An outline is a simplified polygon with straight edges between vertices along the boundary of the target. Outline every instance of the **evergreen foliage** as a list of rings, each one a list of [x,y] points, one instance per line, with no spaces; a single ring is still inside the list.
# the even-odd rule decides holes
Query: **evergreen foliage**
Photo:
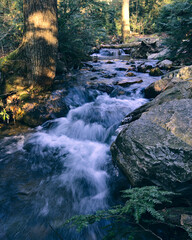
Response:
[[[101,3],[94,0],[86,1],[88,0],[66,0],[64,1],[59,1],[58,11],[59,37],[59,51],[61,54],[61,60],[65,62],[67,66],[78,66],[82,60],[87,60],[89,54],[93,46],[104,40],[106,37],[106,33],[103,22],[104,20],[104,16],[102,10],[104,7],[105,3]]]
[[[156,20],[162,7],[167,4],[171,2],[171,0],[131,0],[130,3],[130,18],[131,30],[134,32],[145,34],[154,33],[156,29]]]
[[[160,13],[158,20],[158,30],[161,32],[165,32],[168,34],[168,38],[166,41],[166,43],[171,51],[171,58],[174,59],[180,57],[184,58],[189,57],[192,50],[192,0],[176,0],[176,1],[163,7]],[[188,60],[192,62],[192,57]]]

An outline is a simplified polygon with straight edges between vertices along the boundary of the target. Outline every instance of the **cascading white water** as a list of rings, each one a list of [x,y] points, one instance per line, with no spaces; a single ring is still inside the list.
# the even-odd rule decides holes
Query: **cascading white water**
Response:
[[[58,176],[53,177],[59,186],[65,187],[66,191],[70,192],[70,196],[73,201],[73,205],[70,211],[82,214],[90,213],[107,207],[107,203],[106,199],[108,191],[107,180],[109,178],[106,167],[107,162],[110,160],[109,153],[109,143],[111,143],[110,137],[111,138],[114,131],[110,131],[114,125],[118,124],[126,114],[146,101],[145,99],[130,100],[125,98],[124,100],[115,98],[111,98],[106,94],[98,96],[94,102],[87,103],[77,108],[71,110],[66,118],[61,118],[51,121],[52,126],[51,129],[41,129],[41,131],[31,136],[26,144],[27,148],[37,156],[39,155],[46,161],[47,155],[52,156],[61,162],[63,170]],[[37,167],[35,161],[33,161],[34,167]],[[50,208],[47,205],[47,215]]]
[[[129,57],[129,55],[125,54],[125,51],[124,53],[123,49],[107,48],[102,48],[104,49],[100,49],[99,53],[96,53],[95,55],[95,53],[91,55],[93,58],[96,57],[99,59],[116,59],[120,58],[121,59]]]
[[[100,209],[108,208],[111,200],[110,192],[111,185],[117,184],[111,180],[115,175],[111,160],[109,148],[115,137],[115,131],[123,118],[129,113],[148,101],[140,95],[141,86],[136,91],[132,88],[129,96],[123,95],[115,97],[111,97],[107,94],[93,90],[82,90],[82,87],[72,88],[65,100],[71,105],[71,109],[66,117],[60,118],[47,122],[37,129],[35,133],[27,134],[23,136],[8,137],[1,140],[0,151],[0,185],[1,189],[0,200],[2,207],[0,211],[0,239],[12,239],[17,240],[30,239],[57,239],[57,235],[50,226],[57,230],[62,239],[67,240],[77,239],[82,240],[94,239],[98,240],[102,238],[103,233],[102,226],[97,224],[91,226],[80,234],[74,231],[63,227],[63,223],[72,216],[78,214],[85,214],[92,213]]]
[[[137,107],[146,102],[146,100],[141,98],[135,100],[125,97],[124,99],[112,98],[106,94],[102,94],[97,97],[94,102],[86,103],[79,107],[70,110],[66,118],[61,118],[51,121],[40,127],[36,133],[27,136],[23,142],[23,149],[19,141],[20,149],[12,149],[12,151],[6,153],[17,154],[25,161],[30,169],[23,169],[23,171],[32,172],[28,175],[34,175],[36,189],[27,190],[28,186],[22,185],[20,194],[26,195],[28,204],[31,203],[33,217],[41,219],[48,219],[54,226],[58,226],[68,218],[75,214],[83,214],[92,213],[99,209],[103,209],[108,207],[108,193],[109,189],[108,182],[110,177],[107,171],[107,166],[111,160],[109,152],[109,148],[114,130],[125,115]],[[98,238],[100,231],[97,226],[93,226],[84,236],[75,234],[75,239],[94,239],[94,235]],[[68,232],[62,233],[63,239],[71,239],[74,233]],[[26,214],[17,220],[21,221],[26,220],[26,224],[29,225]],[[24,239],[25,233],[22,232],[25,228],[19,234],[20,239]],[[32,199],[27,195],[32,193],[35,191],[34,195]]]

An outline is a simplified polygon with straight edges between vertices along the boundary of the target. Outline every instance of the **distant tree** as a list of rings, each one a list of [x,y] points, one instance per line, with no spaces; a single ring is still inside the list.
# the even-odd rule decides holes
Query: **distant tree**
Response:
[[[130,13],[129,12],[129,0],[123,0],[122,7],[122,29],[123,41],[125,42],[128,37],[129,37],[130,33],[130,22],[129,17]]]

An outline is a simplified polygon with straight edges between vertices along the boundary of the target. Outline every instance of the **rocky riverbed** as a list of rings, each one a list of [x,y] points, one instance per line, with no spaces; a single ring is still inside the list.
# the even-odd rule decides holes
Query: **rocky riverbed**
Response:
[[[133,186],[139,186],[151,184],[182,194],[178,201],[186,206],[185,210],[179,204],[175,215],[169,218],[169,211],[164,211],[167,221],[174,223],[176,217],[180,225],[190,231],[191,207],[192,166],[191,162],[192,152],[192,134],[191,130],[192,122],[192,104],[191,66],[174,71],[173,63],[169,61],[147,60],[133,60],[122,51],[119,56],[119,50],[115,50],[117,55],[112,54],[111,58],[99,56],[92,61],[84,63],[80,71],[60,76],[55,81],[55,86],[58,90],[42,95],[40,93],[34,104],[29,93],[22,94],[25,99],[23,115],[20,122],[32,127],[46,123],[35,129],[23,129],[22,134],[17,131],[4,131],[5,137],[1,139],[0,157],[1,165],[1,186],[3,190],[1,197],[2,204],[7,197],[6,205],[2,209],[1,214],[3,221],[0,237],[10,236],[15,239],[24,239],[30,236],[43,239],[54,239],[55,234],[49,226],[50,222],[56,228],[62,224],[66,219],[74,214],[87,214],[103,208],[107,208],[117,202],[113,195],[116,190],[130,185],[117,169],[113,167],[109,150],[112,142],[111,148],[113,160],[124,173]],[[67,239],[101,239],[103,235],[100,224],[79,235],[65,229],[58,228],[61,234]],[[19,97],[18,93],[14,93],[7,99],[10,100]],[[12,205],[19,210],[11,214]],[[111,49],[104,50],[104,55],[110,53]],[[151,235],[148,239],[154,239]],[[116,130],[122,121],[121,126]]]

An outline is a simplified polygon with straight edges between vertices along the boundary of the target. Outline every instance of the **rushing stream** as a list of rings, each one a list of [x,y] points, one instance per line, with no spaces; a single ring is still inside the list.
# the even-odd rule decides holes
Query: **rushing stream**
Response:
[[[77,86],[71,89],[66,99],[70,105],[71,110],[69,111],[67,116],[50,121],[40,126],[31,133],[4,138],[0,140],[0,239],[22,240],[41,239],[59,239],[58,234],[65,240],[79,239],[82,240],[98,240],[102,238],[103,232],[101,224],[95,224],[82,232],[78,233],[62,226],[66,219],[74,215],[92,213],[99,209],[105,209],[117,202],[112,193],[123,183],[127,181],[119,175],[118,170],[113,166],[110,153],[110,145],[115,138],[115,131],[124,117],[133,110],[138,107],[147,102],[142,93],[142,89],[147,85],[157,79],[146,74],[138,73],[141,78],[144,79],[143,83],[132,85],[126,88],[115,87],[114,91],[110,94],[94,89]],[[107,65],[104,60],[94,64],[95,69],[101,68],[109,72],[114,72],[117,67],[125,67],[126,61],[117,60],[114,64]],[[113,81],[124,77],[123,73],[119,71]],[[80,77],[88,79],[90,73],[86,70]],[[99,81],[102,80],[102,76],[99,77],[99,73],[93,73],[97,74]],[[120,90],[125,92],[118,94]],[[53,229],[57,229],[56,233]]]

